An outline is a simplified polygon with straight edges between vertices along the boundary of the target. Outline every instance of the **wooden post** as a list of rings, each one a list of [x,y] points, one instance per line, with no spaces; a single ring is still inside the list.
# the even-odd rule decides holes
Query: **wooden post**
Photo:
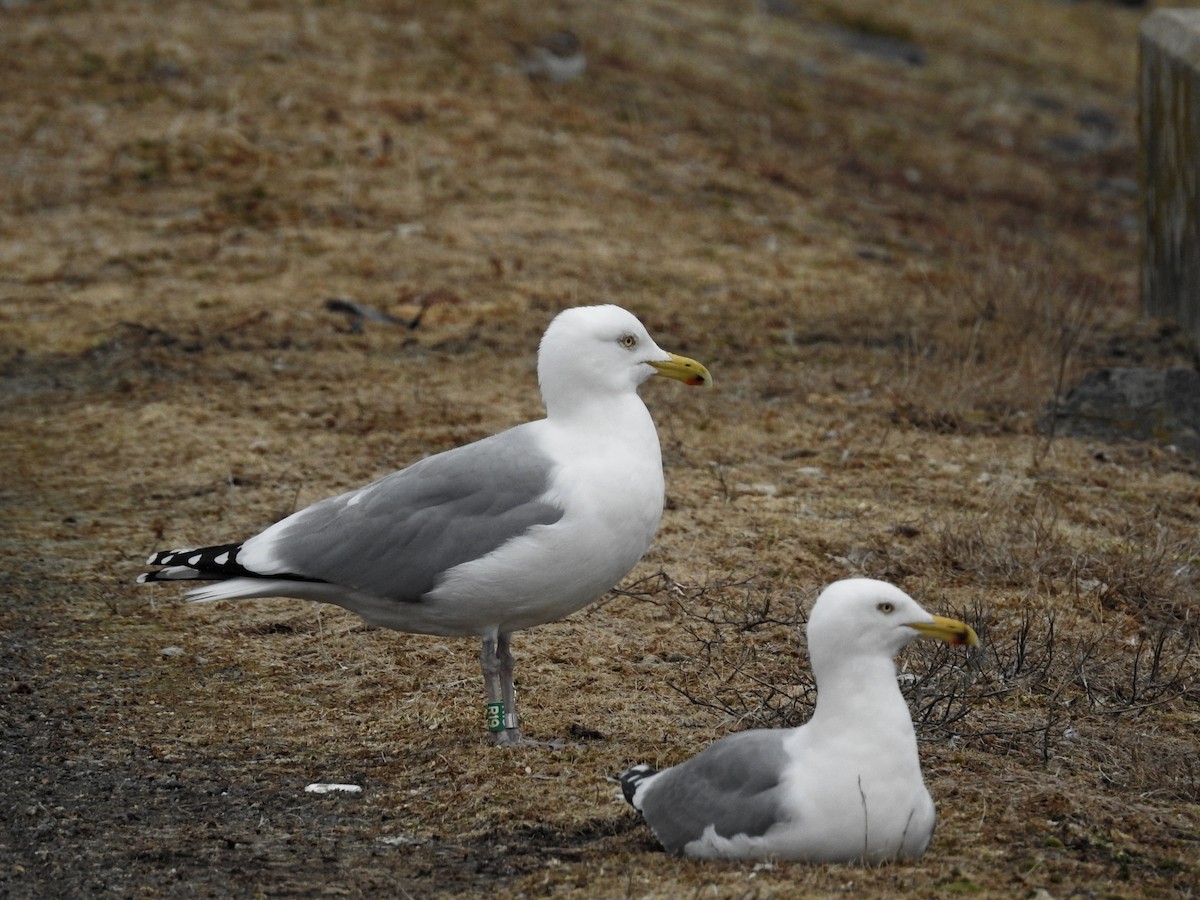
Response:
[[[1200,347],[1200,9],[1160,9],[1147,17],[1140,30],[1140,113],[1141,137],[1140,174],[1143,202],[1142,304],[1145,314],[1176,320]]]

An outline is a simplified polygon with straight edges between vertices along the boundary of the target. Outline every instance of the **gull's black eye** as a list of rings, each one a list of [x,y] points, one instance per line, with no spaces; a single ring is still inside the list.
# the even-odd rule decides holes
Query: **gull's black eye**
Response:
[[[889,614],[893,612],[895,608],[893,603],[885,601],[878,604],[876,609],[885,614]]]
[[[624,334],[619,340],[619,345],[626,349],[632,349],[637,345],[638,341],[637,337],[631,334]]]

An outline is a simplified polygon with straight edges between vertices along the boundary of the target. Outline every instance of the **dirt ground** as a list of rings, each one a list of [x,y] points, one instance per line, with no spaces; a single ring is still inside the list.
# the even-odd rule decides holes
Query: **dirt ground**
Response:
[[[1200,893],[1200,627],[1200,463],[1164,446],[1077,440],[1036,427],[1054,397],[1095,365],[1194,365],[1195,353],[1168,325],[1138,315],[1136,31],[1149,6],[1096,2],[791,0],[621,3],[171,2],[17,0],[0,4],[0,412],[3,431],[0,896],[374,896],[783,897],[798,896],[1194,896]],[[541,413],[533,370],[537,338],[559,308],[612,301],[637,312],[663,347],[703,360],[717,380],[710,392],[659,380],[642,389],[663,439],[668,505],[656,544],[618,591],[569,619],[515,639],[526,731],[568,747],[496,750],[485,741],[477,643],[375,631],[343,611],[287,599],[189,608],[176,588],[133,584],[151,550],[243,538],[297,507]],[[804,605],[824,583],[853,573],[890,579],[934,611],[967,617],[984,638],[976,653],[917,647],[901,660],[940,827],[922,860],[878,867],[692,863],[663,856],[608,778],[635,762],[674,764],[731,730],[802,722],[814,696],[801,637]],[[512,45],[564,26],[577,32],[589,57],[586,76],[564,85],[532,83],[518,70]],[[393,321],[358,320],[326,305],[337,298],[388,312]],[[355,783],[361,794],[306,794],[311,782]]]

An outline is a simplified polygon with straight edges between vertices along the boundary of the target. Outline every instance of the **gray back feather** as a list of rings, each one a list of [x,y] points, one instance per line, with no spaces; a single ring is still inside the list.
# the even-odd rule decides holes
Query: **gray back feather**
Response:
[[[278,554],[290,572],[403,602],[418,602],[450,568],[485,555],[534,526],[552,524],[560,519],[564,511],[542,499],[553,475],[553,462],[530,442],[522,426],[425,459],[362,488],[320,502],[279,523]]]

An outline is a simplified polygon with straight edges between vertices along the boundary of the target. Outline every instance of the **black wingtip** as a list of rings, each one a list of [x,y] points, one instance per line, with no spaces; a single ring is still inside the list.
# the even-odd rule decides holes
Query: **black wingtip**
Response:
[[[624,797],[629,804],[637,808],[633,800],[638,787],[642,781],[656,774],[656,770],[645,764],[639,764],[625,771],[617,777],[622,789]]]
[[[242,544],[226,544],[217,546],[160,551],[151,555],[146,564],[167,567],[157,571],[144,573],[138,577],[138,583],[150,583],[160,581],[189,580],[216,580],[251,574],[236,561]]]
[[[190,580],[218,581],[236,578],[250,578],[299,581],[323,584],[323,580],[294,572],[278,572],[262,573],[246,568],[237,560],[243,545],[239,542],[205,547],[161,551],[151,555],[148,564],[166,567],[156,571],[144,573],[137,578],[138,583]]]

